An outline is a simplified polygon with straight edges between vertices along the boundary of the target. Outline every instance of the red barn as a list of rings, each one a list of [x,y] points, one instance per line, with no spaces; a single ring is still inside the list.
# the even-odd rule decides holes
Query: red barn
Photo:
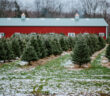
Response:
[[[74,18],[27,18],[23,17],[19,18],[0,18],[0,37],[4,36],[9,37],[15,33],[63,33],[68,36],[73,36],[73,37],[77,34],[82,33],[86,34],[91,33],[97,34],[104,37],[105,38],[107,38],[108,34],[108,25],[104,19],[102,18],[80,18],[77,16]]]

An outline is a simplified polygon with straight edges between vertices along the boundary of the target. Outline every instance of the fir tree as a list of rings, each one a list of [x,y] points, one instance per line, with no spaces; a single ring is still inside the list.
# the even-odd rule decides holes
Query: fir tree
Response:
[[[50,38],[49,40],[45,40],[45,43],[47,51],[47,56],[48,56],[52,55],[53,51],[52,44],[52,40]]]
[[[39,48],[39,56],[37,57],[42,58],[43,58],[47,56],[47,51],[46,46],[44,42],[43,38],[41,39],[38,35],[37,40]]]
[[[7,52],[6,51],[7,55],[6,53],[6,59],[9,61],[13,59],[15,59],[14,54],[12,50],[12,44],[10,40],[7,40],[7,42],[5,44]]]
[[[55,38],[52,42],[52,47],[54,56],[55,55],[60,55],[62,53],[62,49],[60,44],[58,40],[56,39]]]
[[[82,37],[76,42],[73,52],[72,57],[72,61],[76,64],[78,64],[81,68],[81,65],[85,64],[89,62],[90,62],[90,58],[89,51],[87,44],[84,38]]]
[[[98,37],[99,41],[99,49],[100,49],[104,48],[106,44],[104,38],[100,36]]]
[[[74,48],[75,44],[75,40],[74,39],[76,38],[69,37],[68,40],[69,44],[69,48],[72,49]]]
[[[44,40],[41,40],[41,58],[43,58],[47,56],[47,51],[48,51],[45,44]]]
[[[106,56],[109,60],[110,62],[110,44],[109,44],[106,50]]]
[[[4,46],[6,42],[7,41],[3,38],[1,38],[0,41],[0,60],[3,60],[5,64],[7,50],[6,50]]]
[[[68,47],[68,43],[66,39],[62,37],[60,40],[60,44],[63,51],[67,51],[69,48]]]
[[[31,45],[32,46],[33,46],[36,52],[36,53],[40,59],[40,47],[38,39],[36,37],[32,37],[30,41]]]
[[[20,56],[21,56],[23,52],[25,47],[26,47],[26,42],[24,38],[18,38],[19,45],[20,51]]]
[[[29,62],[33,61],[38,60],[38,57],[34,49],[34,47],[29,44],[28,44],[24,50],[23,55],[22,54],[21,60],[28,61],[29,63],[30,66],[32,64]]]
[[[17,38],[13,38],[12,41],[12,49],[14,53],[15,57],[20,57],[21,53],[20,46],[19,42]]]

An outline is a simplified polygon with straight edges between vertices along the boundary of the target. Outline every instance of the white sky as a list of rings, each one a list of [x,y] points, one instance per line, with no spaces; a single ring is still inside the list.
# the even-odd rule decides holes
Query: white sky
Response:
[[[24,5],[21,5],[30,9],[30,10],[33,9],[34,9],[34,1],[36,0],[16,0],[20,3]],[[59,0],[59,2],[63,3],[66,7],[65,10],[66,11],[70,8],[71,4],[72,1],[76,4],[74,5],[77,5],[79,0]]]

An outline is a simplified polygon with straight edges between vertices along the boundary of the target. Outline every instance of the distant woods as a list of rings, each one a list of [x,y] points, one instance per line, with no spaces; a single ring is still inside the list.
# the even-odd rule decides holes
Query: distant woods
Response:
[[[73,18],[75,14],[76,13],[78,12],[79,13],[81,17],[94,18],[105,18],[105,19],[109,24],[110,26],[110,2],[107,2],[110,0],[79,0],[78,4],[76,5],[75,6],[75,2],[74,0],[70,2],[68,0],[68,3],[66,4],[59,2],[59,0],[35,0],[33,7],[34,6],[35,6],[34,10],[27,10],[30,8],[24,8],[24,6],[19,2],[12,0],[0,0],[0,17],[20,17],[23,12],[26,14],[26,17],[30,17],[37,18],[41,17],[46,18],[68,18],[72,17]],[[66,12],[64,11],[65,9],[70,11]]]
[[[78,7],[77,4],[76,6],[74,1],[71,2],[71,6],[69,1],[68,4],[66,4],[62,3],[57,0],[35,0],[34,4],[35,8],[34,9],[30,11],[28,9],[30,8],[24,8],[24,6],[15,0],[15,1],[4,0],[0,0],[0,17],[20,17],[21,13],[24,12],[26,13],[27,17],[74,17],[74,15],[77,11],[81,16],[82,17],[103,17],[107,18],[108,16],[108,14],[107,14],[110,7],[110,2],[107,2],[107,0],[79,0]],[[70,11],[66,12],[64,11],[65,9]],[[72,8],[68,8],[69,5]]]

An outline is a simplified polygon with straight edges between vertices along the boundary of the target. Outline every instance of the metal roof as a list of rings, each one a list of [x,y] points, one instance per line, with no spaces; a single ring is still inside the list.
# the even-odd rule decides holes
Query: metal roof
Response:
[[[0,18],[0,26],[108,26],[108,25],[104,19],[102,18],[81,18],[78,20],[73,19],[75,18],[27,18],[24,20],[23,20],[20,18]]]

